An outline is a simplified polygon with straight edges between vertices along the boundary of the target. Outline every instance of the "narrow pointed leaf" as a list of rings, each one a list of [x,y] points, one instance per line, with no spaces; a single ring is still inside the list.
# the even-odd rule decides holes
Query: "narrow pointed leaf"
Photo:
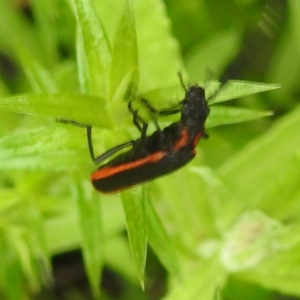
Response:
[[[78,29],[76,33],[76,55],[77,61],[78,79],[80,87],[80,92],[85,93],[87,93],[91,91],[91,81],[89,71],[88,59],[85,51],[83,38],[82,35]]]
[[[80,224],[82,235],[82,242],[83,256],[87,273],[94,295],[99,297],[100,293],[100,281],[104,256],[104,232],[102,222],[101,202],[97,194],[91,190],[90,184],[86,181],[86,186],[78,185],[77,192]]]
[[[206,97],[210,105],[214,103],[229,101],[233,99],[239,98],[262,92],[276,89],[281,87],[280,85],[274,84],[269,84],[252,82],[236,81],[230,81],[227,83],[219,90],[220,84],[219,82],[212,81],[205,84],[199,82],[198,85],[203,87],[207,86],[205,89]],[[146,92],[141,95],[142,98],[146,99],[159,109],[168,107],[173,106],[177,104],[184,99],[185,92],[178,82],[178,86],[174,86],[166,88],[157,89]]]
[[[131,189],[122,192],[121,196],[124,210],[126,215],[127,227],[131,249],[138,273],[140,282],[144,289],[144,271],[146,262],[147,244],[147,226],[145,212],[145,201],[144,196],[142,191],[142,187],[139,187]]]
[[[110,83],[110,94],[109,98],[113,101],[123,99],[129,87],[134,96],[137,91],[138,85],[138,58],[137,41],[135,23],[135,19],[132,0],[123,0],[122,14],[118,25],[117,25],[112,52],[112,59]]]
[[[90,124],[97,125],[101,127],[106,127],[109,123],[105,108],[105,102],[101,98],[83,95],[45,94],[25,94],[23,95],[19,95],[1,98],[0,99],[0,109],[14,112],[37,115],[51,117],[54,119],[58,118],[76,121],[77,123],[84,124]]]
[[[242,81],[232,81],[227,82],[218,92],[218,90],[220,83],[215,82],[209,83],[206,93],[208,100],[211,96],[210,104],[215,103],[229,101],[233,99],[239,98],[243,97],[262,92],[269,91],[280,88],[280,85],[276,84],[271,84],[261,83]],[[213,95],[216,93],[215,97]]]
[[[209,116],[204,127],[209,128],[224,125],[244,122],[254,120],[265,117],[271,116],[273,113],[269,111],[264,111],[254,110],[243,108],[232,107],[226,106],[215,105],[210,107],[211,111]],[[180,111],[179,113],[170,116],[164,117],[159,119],[159,122],[162,127],[168,126],[171,122],[178,121],[180,117]],[[149,115],[145,113],[142,106],[135,105],[139,108],[139,111],[145,120],[151,122]],[[180,109],[180,106],[176,105],[168,106],[173,108]],[[157,107],[161,108],[161,106],[153,106]]]
[[[246,109],[232,107],[218,106],[213,106],[211,110],[211,113],[206,123],[206,128],[214,127],[222,125],[238,123],[249,121],[272,115],[272,112]]]
[[[41,264],[45,273],[44,277],[51,278],[51,264],[49,252],[47,246],[46,240],[46,236],[43,216],[41,214],[39,208],[36,203],[32,201],[30,203],[29,201],[27,209],[30,228],[33,236],[33,242],[31,246],[34,246]]]
[[[33,265],[33,253],[31,252],[31,248],[29,242],[25,239],[25,235],[23,231],[22,233],[22,229],[12,228],[11,228],[9,233],[10,235],[10,242],[13,247],[17,255],[24,273],[32,289],[36,291],[38,290],[39,282],[39,280],[35,271],[36,271]]]
[[[111,53],[108,40],[104,29],[92,5],[91,1],[87,0],[73,0],[75,10],[79,29],[81,35],[83,48],[84,52],[82,53],[86,58],[85,60],[87,64],[86,66],[87,72],[84,74],[88,76],[86,82],[85,91],[94,95],[102,96],[106,99],[108,88],[109,68],[111,61]]]

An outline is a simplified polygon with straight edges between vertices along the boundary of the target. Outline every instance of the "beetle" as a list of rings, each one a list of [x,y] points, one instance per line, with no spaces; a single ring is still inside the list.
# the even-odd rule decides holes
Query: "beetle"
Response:
[[[205,132],[205,123],[210,111],[205,95],[205,90],[201,87],[197,85],[191,85],[186,88],[184,84],[181,75],[180,77],[181,84],[185,91],[185,98],[179,103],[180,107],[175,109],[171,109],[157,110],[144,99],[140,99],[152,115],[157,130],[147,137],[148,123],[139,115],[137,110],[133,109],[131,101],[127,106],[133,117],[133,123],[141,133],[141,138],[121,144],[111,149],[99,156],[95,158],[92,140],[92,127],[87,125],[87,137],[89,149],[91,157],[96,164],[100,164],[113,155],[127,147],[131,147],[131,149],[118,155],[107,163],[103,164],[95,171],[91,175],[91,181],[93,185],[99,192],[106,193],[115,193],[139,184],[150,181],[175,171],[190,162],[196,155],[196,146],[201,138],[207,138],[208,136]],[[158,125],[155,116],[165,116],[178,113],[181,114],[180,120],[162,129]]]

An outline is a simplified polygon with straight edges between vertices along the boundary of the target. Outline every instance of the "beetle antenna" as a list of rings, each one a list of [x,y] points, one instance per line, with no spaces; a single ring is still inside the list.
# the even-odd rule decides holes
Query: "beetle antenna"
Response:
[[[180,83],[182,87],[186,92],[187,90],[187,89],[184,83],[183,78],[181,72],[178,72],[177,74],[179,78]]]

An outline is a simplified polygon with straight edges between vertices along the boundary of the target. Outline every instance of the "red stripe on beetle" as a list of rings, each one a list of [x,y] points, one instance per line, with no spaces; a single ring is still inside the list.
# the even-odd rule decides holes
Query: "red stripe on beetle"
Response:
[[[118,166],[106,167],[97,171],[93,173],[92,172],[91,179],[93,181],[103,179],[125,171],[128,170],[133,169],[145,164],[150,163],[154,163],[158,161],[167,155],[168,155],[168,153],[164,151],[159,151],[147,156],[146,157],[132,162],[124,163]]]
[[[202,132],[199,132],[195,137],[193,141],[193,145],[195,148],[198,143],[202,135]]]
[[[189,136],[189,133],[187,129],[183,129],[181,132],[181,136],[180,140],[177,141],[174,145],[174,149],[175,151],[180,149],[181,148],[185,147],[187,145]]]

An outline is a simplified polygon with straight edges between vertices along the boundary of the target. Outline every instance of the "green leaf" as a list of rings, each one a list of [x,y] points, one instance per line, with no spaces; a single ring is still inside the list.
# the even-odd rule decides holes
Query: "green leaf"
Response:
[[[266,111],[262,111],[239,108],[224,106],[217,106],[213,105],[211,108],[211,112],[206,124],[206,128],[214,127],[222,125],[238,123],[249,121],[272,115],[272,112]],[[182,87],[171,87],[169,88],[159,89],[148,92],[141,95],[141,98],[147,99],[157,110],[164,109],[169,107],[178,108],[178,104],[184,97],[184,92]],[[277,88],[277,85],[256,84],[239,82],[231,82],[225,90],[221,89],[219,94],[215,97],[220,97],[218,101],[209,102],[209,104],[229,100],[228,97],[230,95],[234,97],[249,95],[260,91]],[[219,83],[209,83],[208,94],[212,95],[214,91],[218,90]],[[161,118],[163,120],[173,121],[178,120],[178,114],[173,116]],[[164,121],[160,122],[166,126],[168,123],[164,124]]]
[[[286,219],[294,218],[295,211],[299,198],[300,172],[300,157],[299,153],[300,145],[300,140],[296,129],[300,127],[300,106],[294,110],[294,111],[284,118],[277,121],[276,125],[265,134],[248,145],[233,157],[229,158],[219,169],[221,176],[231,185],[227,188],[235,190],[231,192],[230,201],[223,203],[221,199],[217,206],[219,210],[217,214],[223,221],[230,222],[242,210],[250,206],[263,211],[271,216],[275,218]],[[284,198],[284,206],[281,204]],[[223,224],[224,229],[227,225]]]
[[[150,102],[155,108],[159,109],[163,109],[177,105],[180,101],[184,99],[185,95],[185,91],[184,90],[180,85],[179,80],[178,82],[178,86],[174,86],[166,88],[162,88],[149,91],[141,94],[140,97]]]
[[[145,0],[141,1],[135,0],[136,24],[138,41],[140,76],[140,91],[143,93],[153,89],[167,87],[176,85],[178,83],[177,72],[179,71],[183,71],[183,64],[180,52],[180,48],[177,40],[173,37],[170,20],[163,2],[155,0]]]
[[[79,206],[75,207],[74,202],[74,198],[68,198],[62,195],[59,199],[58,197],[51,199],[50,197],[49,201],[54,207],[51,206],[52,210],[48,207],[48,211],[51,216],[45,220],[45,228],[48,250],[51,255],[55,255],[60,253],[69,251],[73,249],[78,249],[82,244],[82,229],[79,222],[78,211],[78,207]],[[73,182],[68,184],[71,185]]]
[[[298,283],[300,279],[299,267],[300,261],[300,244],[298,244],[293,247],[289,249],[287,248],[280,249],[281,251],[274,252],[263,262],[262,262],[255,268],[246,272],[241,273],[241,277],[243,280],[250,281],[254,283],[262,286],[267,289],[277,291],[281,293],[292,295],[299,297],[300,293],[300,288]]]
[[[300,231],[300,222],[298,218],[297,220],[295,220],[289,224],[284,224],[284,230],[283,234],[279,237],[277,241],[280,248],[284,250],[288,249],[291,250],[299,246],[300,242],[299,229]],[[295,204],[297,207],[299,204],[298,200]]]
[[[177,72],[183,70],[183,65],[181,57],[179,44],[173,36],[171,28],[171,23],[166,10],[164,3],[156,0],[147,0],[139,1],[133,0],[136,24],[139,60],[139,67],[140,79],[139,90],[143,92],[157,88],[167,87],[172,86],[178,83]],[[114,39],[117,23],[115,19],[111,17],[112,11],[118,16],[123,2],[119,0],[111,0],[109,1],[96,1],[95,5],[106,27],[110,40]]]
[[[132,0],[123,0],[122,14],[118,25],[116,29],[112,53],[112,60],[110,82],[110,88],[109,99],[113,101],[125,99],[125,95],[129,88],[133,97],[135,96],[138,88],[139,73],[138,72],[138,54],[134,12],[133,7]]]
[[[269,84],[252,82],[238,81],[229,81],[219,90],[221,83],[213,81],[211,81],[204,84],[199,82],[198,85],[203,87],[206,86],[205,90],[209,105],[220,102],[230,101],[230,100],[251,95],[262,92],[278,89],[281,85],[273,84]],[[174,86],[166,88],[162,88],[149,91],[141,94],[141,97],[148,100],[152,104],[159,109],[177,105],[180,101],[184,99],[185,93],[178,81],[178,86]]]
[[[145,213],[145,197],[143,193],[142,187],[136,187],[122,192],[121,196],[124,209],[126,216],[128,234],[132,252],[138,273],[139,278],[142,288],[144,288],[144,271],[146,262],[147,244],[147,225]]]
[[[177,281],[172,280],[170,291],[162,300],[176,300],[180,299],[189,300],[203,300],[212,299],[215,291],[216,283],[216,275],[221,285],[224,280],[225,276],[225,272],[221,268],[218,262],[217,256],[207,261],[204,262],[199,259],[193,260],[189,269],[189,273],[183,278],[184,282],[183,284]]]
[[[39,287],[39,279],[37,276],[36,271],[33,265],[33,255],[31,246],[26,236],[25,230],[22,228],[12,227],[8,229],[8,237],[13,248],[17,255],[21,265],[23,271],[29,283],[31,288],[35,291],[37,291]]]
[[[211,80],[213,75],[213,78],[218,78],[220,71],[223,71],[228,64],[229,61],[234,57],[237,52],[240,45],[242,39],[241,34],[241,28],[237,28],[230,26],[230,28],[226,27],[222,30],[215,32],[213,32],[203,39],[200,39],[199,43],[195,44],[191,49],[185,56],[186,66],[189,75],[192,80]],[[213,73],[210,77],[209,69]],[[219,51],[220,48],[223,51]]]
[[[90,158],[87,142],[86,134],[86,130],[77,126],[69,126],[56,123],[50,126],[33,130],[28,130],[22,133],[16,134],[12,134],[0,139],[0,161],[1,159],[0,169],[9,169],[13,170],[17,169],[38,170],[65,170],[68,172],[75,169],[82,168],[92,168],[93,164]],[[102,153],[121,142],[126,141],[130,138],[129,134],[123,131],[115,130],[97,130],[93,139],[96,153]]]
[[[90,79],[91,74],[89,74],[89,70],[88,59],[86,54],[85,51],[83,38],[79,30],[77,30],[76,35],[76,55],[77,61],[78,79],[80,87],[80,92],[85,93],[83,94],[91,93],[92,89],[92,79]]]
[[[280,88],[280,85],[276,84],[271,84],[251,82],[244,81],[230,80],[218,91],[220,84],[221,83],[215,82],[208,83],[208,87],[206,91],[207,99],[210,99],[210,97],[214,97],[209,100],[209,104],[229,101],[234,99],[243,97],[262,92],[269,91]],[[214,96],[215,92],[217,94]]]
[[[273,248],[272,255],[270,255],[255,269],[245,273],[245,277],[250,277],[255,276],[255,272],[258,276],[254,281],[258,280],[264,285],[277,289],[290,293],[300,294],[300,290],[298,286],[293,284],[293,279],[300,278],[300,274],[298,271],[298,267],[300,260],[299,252],[300,244],[299,232],[300,224],[298,219],[285,226],[281,225],[281,229],[280,234],[273,243]],[[267,273],[273,274],[275,276],[270,276],[270,279],[264,279],[260,276]]]
[[[24,274],[21,267],[14,254],[12,254],[12,249],[8,248],[6,243],[2,243],[2,240],[0,243],[1,248],[2,262],[0,270],[1,286],[1,292],[8,298],[4,298],[9,300],[18,299],[22,299],[23,288]]]
[[[47,246],[45,228],[44,224],[44,220],[38,207],[36,203],[32,201],[27,201],[27,211],[28,215],[27,216],[29,220],[29,226],[33,240],[31,246],[35,248],[35,254],[41,262],[40,263],[43,270],[45,272],[44,277],[51,278],[51,266],[50,255]]]
[[[246,109],[224,106],[214,106],[212,107],[211,108],[211,113],[208,119],[207,118],[206,127],[209,128],[214,127],[222,125],[238,123],[249,121],[269,116],[273,115],[272,114],[272,112]]]
[[[138,281],[137,272],[130,248],[128,242],[123,235],[118,234],[111,237],[106,241],[105,250],[106,255],[105,256],[105,262],[109,267],[111,269],[120,274],[124,277],[131,282],[135,284],[139,283]]]
[[[215,289],[215,290],[212,300],[221,300],[221,298],[220,289],[218,285]]]
[[[23,14],[15,9],[12,1],[0,1],[0,5],[1,19],[2,24],[9,24],[9,26],[0,26],[0,40],[1,48],[4,49],[8,52],[14,57],[16,56],[17,45],[21,43],[29,51],[40,59],[44,57],[45,50],[38,37],[34,29]]]
[[[89,182],[86,182],[86,185],[82,185],[78,184],[77,193],[79,216],[82,235],[82,246],[83,256],[87,273],[94,295],[99,297],[100,293],[100,281],[104,256],[104,232],[102,222],[102,217],[101,202],[97,194],[92,189]]]
[[[148,229],[148,235],[149,243],[161,262],[168,271],[171,274],[179,279],[181,278],[181,273],[178,260],[175,251],[166,231],[155,210],[150,199],[147,199],[146,204],[147,223]]]
[[[35,56],[20,44],[17,49],[18,58],[29,81],[32,89],[36,93],[54,93],[59,92],[55,82],[51,77],[48,70],[37,60]]]
[[[74,176],[71,177],[68,171],[68,178],[64,177],[64,180],[54,182],[55,188],[66,189],[69,196],[58,194],[61,196],[47,199],[48,206],[47,209],[47,214],[50,216],[45,220],[45,224],[48,249],[51,254],[57,254],[61,252],[65,252],[80,247],[82,233],[78,219],[78,208],[74,206],[74,195],[69,193],[69,186],[73,187],[76,192],[76,186],[74,186]],[[105,237],[111,238],[119,235],[125,228],[125,218],[119,195],[111,196],[103,202],[101,196],[94,191],[93,197],[97,197],[91,201],[101,201],[103,224],[105,224]],[[83,175],[85,182],[87,177],[87,176]],[[109,251],[106,247],[104,251]],[[81,169],[78,173],[82,173]],[[45,204],[45,199],[43,203]]]
[[[288,4],[290,8],[289,9],[289,10],[291,14],[291,20],[294,37],[294,39],[297,43],[298,51],[298,55],[300,52],[300,32],[299,28],[300,24],[300,5],[299,1],[289,1]]]
[[[224,125],[240,123],[266,117],[273,115],[273,113],[269,111],[252,110],[250,109],[240,108],[225,106],[221,106],[211,106],[210,114],[205,124],[205,128],[210,128],[219,126]],[[159,119],[159,123],[164,127],[170,125],[171,122],[178,121],[178,115],[174,115],[169,117],[170,116],[164,117]],[[140,114],[142,115],[144,119],[150,122],[149,115],[139,109]],[[177,106],[173,108],[178,108]]]
[[[84,95],[72,95],[56,94],[52,95],[48,94],[27,94],[19,95],[8,97],[4,97],[0,99],[0,109],[21,113],[31,114],[75,121],[78,123],[83,124],[90,124],[102,127],[106,127],[109,126],[109,120],[106,113],[105,106],[105,101],[102,99],[97,97]],[[90,114],[92,110],[93,114]]]
[[[36,27],[37,33],[40,40],[43,45],[44,50],[43,55],[45,55],[45,60],[48,60],[48,64],[52,63],[58,59],[59,53],[58,36],[59,32],[55,26],[58,22],[58,11],[64,8],[62,3],[58,1],[48,0],[41,1],[36,1],[32,2],[32,9],[35,21],[37,26]]]
[[[84,166],[89,162],[88,152],[86,143],[85,132],[80,128],[73,128],[65,126],[56,126],[58,125],[26,132],[22,134],[16,134],[0,139],[0,158],[2,162],[0,166],[1,169],[6,169],[49,170],[67,169],[71,170],[78,167],[79,165]]]
[[[4,82],[2,78],[0,78],[0,94],[1,96],[4,95],[8,94],[8,88]]]
[[[108,91],[108,87],[109,71],[111,63],[111,52],[108,39],[107,38],[106,33],[92,5],[90,0],[73,0],[81,41],[78,45],[82,45],[82,51],[78,51],[82,54],[78,59],[83,61],[78,64],[82,67],[85,66],[85,70],[79,69],[80,73],[78,78],[84,78],[84,86],[82,86],[83,90],[88,94],[97,95],[107,99]]]

